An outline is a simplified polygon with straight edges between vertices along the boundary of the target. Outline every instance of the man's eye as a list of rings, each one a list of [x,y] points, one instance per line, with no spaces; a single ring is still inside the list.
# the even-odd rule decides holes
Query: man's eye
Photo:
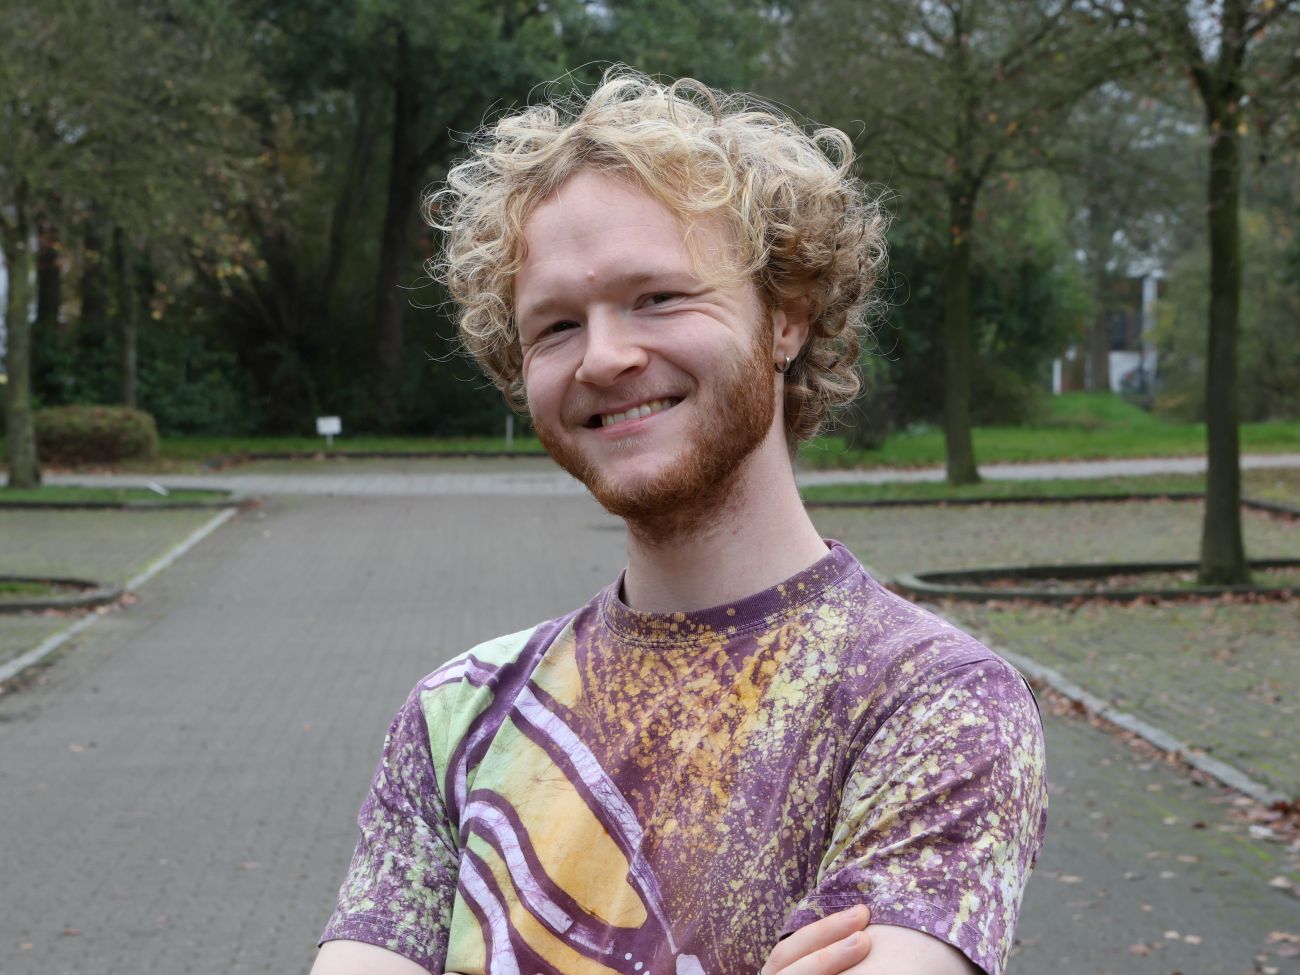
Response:
[[[578,327],[576,322],[570,321],[561,321],[552,324],[543,329],[542,334],[544,336],[550,335],[569,330]]]
[[[667,292],[650,294],[645,300],[645,304],[650,305],[659,305],[678,297],[678,294]]]

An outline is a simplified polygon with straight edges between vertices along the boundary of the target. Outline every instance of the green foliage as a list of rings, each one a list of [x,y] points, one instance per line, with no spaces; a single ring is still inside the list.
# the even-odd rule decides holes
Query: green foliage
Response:
[[[37,411],[35,419],[38,451],[42,463],[65,465],[112,463],[128,460],[148,460],[157,455],[158,433],[153,419],[147,412],[120,407],[90,406],[62,406]]]
[[[142,409],[154,417],[162,436],[242,434],[256,430],[265,404],[257,400],[234,352],[221,347],[214,338],[192,328],[183,330],[150,321],[139,329],[138,401]],[[120,353],[120,334],[101,324],[89,324],[52,330],[36,330],[33,354],[37,382],[34,396],[39,406],[112,404],[119,397],[117,366]]]
[[[1288,267],[1289,250],[1300,245],[1293,219],[1282,210],[1245,210],[1242,220],[1242,280],[1240,329],[1237,349],[1240,416],[1247,421],[1300,418],[1300,283]],[[1205,414],[1205,365],[1209,291],[1208,254],[1203,246],[1187,253],[1174,266],[1157,325],[1157,340],[1162,388],[1155,405],[1159,412],[1180,419],[1202,420]]]
[[[972,311],[975,351],[972,379],[972,413],[976,425],[1012,425],[1033,420],[1041,410],[1049,363],[1073,335],[1087,302],[1079,267],[1072,258],[1067,229],[1068,217],[1051,178],[1044,177],[995,186],[986,194],[987,204],[977,215],[977,230],[985,244],[974,252],[972,266]],[[939,422],[942,405],[943,246],[916,214],[900,212],[890,236],[893,288],[888,318],[876,329],[875,350],[888,365],[889,425],[898,430],[918,421]]]

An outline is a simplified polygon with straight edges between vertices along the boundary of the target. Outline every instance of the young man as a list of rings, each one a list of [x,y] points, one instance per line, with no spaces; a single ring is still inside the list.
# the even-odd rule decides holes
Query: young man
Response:
[[[1027,876],[1041,843],[1046,804],[1040,719],[1028,687],[1011,668],[972,639],[877,585],[847,550],[819,538],[796,493],[791,451],[857,390],[858,329],[884,259],[884,216],[850,176],[850,142],[833,129],[810,137],[784,117],[687,82],[668,87],[620,72],[577,107],[539,106],[497,122],[431,203],[449,237],[442,272],[460,306],[464,343],[511,399],[525,405],[548,452],[628,525],[628,566],[620,578],[574,613],[473,648],[420,682],[395,720],[359,822],[362,834],[315,969],[316,973],[615,973],[665,975],[918,975],[1003,970]]]

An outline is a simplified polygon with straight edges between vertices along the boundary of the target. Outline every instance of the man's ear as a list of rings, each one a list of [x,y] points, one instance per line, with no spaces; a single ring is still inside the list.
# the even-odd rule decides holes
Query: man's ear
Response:
[[[810,313],[810,300],[805,294],[790,299],[774,309],[772,313],[773,331],[773,349],[775,361],[780,362],[786,356],[795,359],[807,341],[811,326]]]

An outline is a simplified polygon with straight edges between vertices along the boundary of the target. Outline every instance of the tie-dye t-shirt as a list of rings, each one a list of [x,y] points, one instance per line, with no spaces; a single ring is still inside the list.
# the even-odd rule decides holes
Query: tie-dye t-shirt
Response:
[[[479,975],[753,975],[781,937],[821,917],[860,902],[871,907],[872,921],[925,931],[956,946],[987,973],[1000,973],[1008,954],[1022,892],[1042,839],[1046,801],[1041,723],[1032,695],[1018,673],[972,638],[879,586],[845,548],[833,543],[826,558],[776,587],[729,605],[671,616],[636,612],[621,603],[616,582],[572,615],[476,647],[440,668],[417,686],[394,721],[359,821],[361,838],[324,937],[383,945],[429,969]]]

